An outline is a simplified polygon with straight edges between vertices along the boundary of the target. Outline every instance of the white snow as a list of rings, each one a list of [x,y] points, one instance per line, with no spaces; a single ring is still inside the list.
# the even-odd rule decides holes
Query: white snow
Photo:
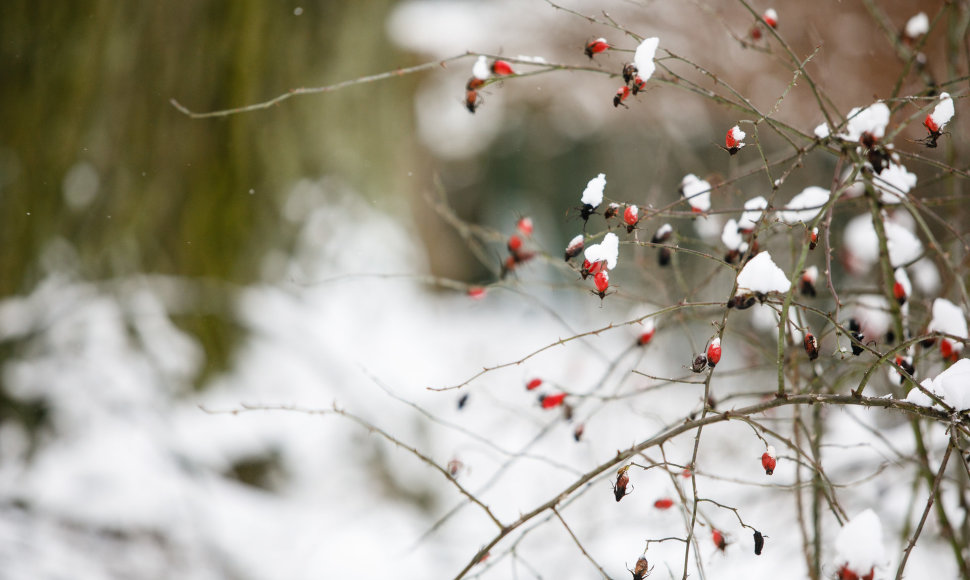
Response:
[[[655,64],[654,62],[655,54],[659,44],[659,37],[651,37],[643,40],[637,48],[634,55],[634,64],[637,69],[637,76],[644,82],[648,81],[652,76],[655,70]]]
[[[591,263],[600,262],[605,262],[608,269],[614,269],[618,258],[618,247],[619,239],[614,233],[610,232],[605,235],[601,243],[592,245],[587,247],[584,253],[585,259]]]
[[[754,292],[765,294],[774,292],[785,293],[790,289],[790,282],[783,272],[773,261],[768,251],[759,253],[743,267],[737,278],[738,288],[736,294],[741,295]]]
[[[869,133],[878,139],[883,137],[890,118],[890,108],[884,103],[878,102],[864,108],[856,107],[849,112],[846,133],[840,136],[845,139],[851,141],[859,141],[864,133]]]
[[[852,219],[847,225],[843,237],[844,248],[850,252],[854,258],[860,261],[862,266],[866,269],[878,261],[879,253],[879,246],[877,234],[871,220],[870,214],[863,214]],[[923,253],[923,246],[919,239],[905,226],[890,220],[883,220],[891,264],[894,268],[902,266],[917,259]]]
[[[940,398],[948,405],[958,411],[970,409],[970,359],[962,358],[934,378],[924,380],[921,384],[925,389]],[[924,393],[914,387],[907,396],[908,401],[921,406],[931,406],[935,403]]]
[[[923,258],[914,263],[910,269],[915,286],[920,292],[926,295],[934,295],[939,291],[941,283],[940,275],[936,265],[930,258]]]
[[[738,227],[742,230],[746,231],[750,231],[754,229],[757,223],[765,212],[764,211],[768,206],[767,200],[762,196],[758,196],[748,200],[744,204],[744,211],[738,223]]]
[[[699,179],[695,174],[687,174],[682,180],[680,187],[681,195],[686,199],[693,209],[704,213],[710,209],[710,195],[711,187],[710,183],[705,180]]]
[[[844,564],[860,577],[867,574],[873,567],[882,566],[886,562],[885,548],[883,544],[882,526],[879,518],[873,510],[867,509],[849,520],[838,533],[835,542],[837,555],[835,564],[839,566]]]
[[[657,231],[655,235],[656,237],[661,238],[671,234],[673,230],[672,226],[668,223],[664,223]]]
[[[824,139],[829,137],[830,133],[830,129],[827,123],[821,123],[814,128],[813,134],[820,139]]]
[[[919,389],[914,386],[908,393],[905,400],[916,405],[927,407],[932,407],[935,403],[929,396]],[[925,379],[919,384],[925,389],[935,395],[939,396],[933,389],[933,383],[932,379]]]
[[[519,61],[527,62],[541,65],[548,64],[548,60],[541,56],[518,55],[514,58]]]
[[[777,215],[782,222],[789,224],[794,224],[800,222],[808,223],[815,219],[822,208],[828,202],[830,195],[829,190],[818,186],[809,186],[801,192],[793,197],[783,210],[777,212]]]
[[[772,8],[769,8],[765,10],[762,18],[767,22],[771,23],[772,22],[777,23],[778,19],[778,15],[776,10]]]
[[[914,39],[928,32],[929,28],[929,20],[927,14],[920,12],[908,20],[905,26],[905,35]]]
[[[604,173],[600,173],[589,181],[582,195],[581,202],[594,208],[598,206],[602,203],[606,179]]]
[[[482,80],[487,80],[491,75],[490,67],[489,67],[486,56],[480,55],[473,66],[472,73],[475,78]]]
[[[930,390],[937,394],[949,405],[958,411],[970,409],[970,359],[962,358],[932,380]]]
[[[909,191],[916,186],[917,180],[917,176],[909,171],[903,166],[890,161],[889,166],[882,170],[878,175],[873,178],[873,185],[880,193],[880,199],[883,204],[893,204],[900,203]]]
[[[940,94],[940,102],[935,106],[933,111],[929,116],[941,131],[954,115],[954,105],[951,97],[948,93],[944,92]]]
[[[745,243],[742,235],[739,231],[737,221],[732,218],[725,223],[722,233],[721,239],[725,246],[730,250],[736,250],[743,251],[742,247]]]
[[[934,300],[932,307],[932,318],[927,329],[928,332],[939,332],[965,338],[969,338],[967,321],[963,311],[959,306],[944,298],[938,298]]]

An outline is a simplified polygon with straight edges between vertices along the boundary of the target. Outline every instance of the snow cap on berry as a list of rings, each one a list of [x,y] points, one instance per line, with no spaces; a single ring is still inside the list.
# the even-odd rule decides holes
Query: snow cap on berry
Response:
[[[767,294],[772,292],[785,293],[790,289],[790,282],[781,269],[775,264],[768,251],[763,251],[751,259],[742,269],[737,278],[738,287],[736,295],[743,295],[749,293],[758,293]]]
[[[904,32],[907,37],[911,39],[915,39],[922,35],[927,33],[929,29],[929,21],[928,17],[924,12],[920,12],[909,19],[905,25]]]
[[[588,43],[587,44],[584,51],[587,56],[591,59],[595,53],[596,54],[604,52],[610,48],[608,41],[606,39],[601,37],[594,40]]]
[[[749,200],[744,203],[744,211],[738,223],[738,230],[749,232],[755,228],[756,224],[765,212],[763,211],[769,206],[767,201],[763,196],[758,196]]]
[[[846,226],[843,236],[843,245],[860,264],[862,270],[866,270],[879,259],[880,244],[870,214],[866,213],[853,218]],[[911,230],[908,224],[901,223],[890,219],[883,219],[883,224],[888,246],[891,265],[895,268],[916,260],[923,254],[923,247],[921,241]]]
[[[641,346],[648,344],[652,339],[656,331],[655,323],[652,318],[647,318],[642,323],[642,328],[638,329],[639,333],[637,343]]]
[[[711,187],[710,183],[697,177],[695,174],[687,174],[682,180],[679,190],[681,195],[685,198],[695,212],[707,212],[710,208],[710,195]]]
[[[940,101],[935,107],[933,111],[927,115],[924,124],[931,133],[937,133],[941,132],[945,125],[951,120],[954,115],[954,107],[952,98],[948,93],[944,92],[940,94]]]
[[[737,150],[745,146],[744,140],[746,136],[746,133],[740,129],[738,125],[734,125],[727,133],[725,141],[726,148],[730,150]]]
[[[521,234],[528,237],[532,235],[533,231],[533,220],[529,217],[523,217],[518,220],[516,226]]]
[[[768,8],[764,13],[762,17],[766,24],[767,24],[773,28],[777,28],[778,19],[778,15],[776,11],[772,8]]]
[[[800,222],[808,223],[815,219],[822,208],[828,202],[830,195],[829,190],[818,186],[809,186],[801,192],[793,197],[783,210],[777,212],[779,219],[786,224],[794,224]]]
[[[631,226],[635,226],[639,221],[639,208],[635,205],[630,205],[625,209],[624,214],[624,219],[625,223]]]
[[[618,258],[618,248],[619,240],[615,233],[610,232],[605,235],[601,243],[592,245],[586,248],[584,255],[586,259],[592,264],[599,262],[605,262],[607,269],[614,269]]]
[[[659,37],[645,38],[636,49],[634,57],[634,64],[637,69],[637,77],[644,83],[650,79],[655,70],[654,57],[659,44]]]
[[[605,173],[601,173],[589,181],[583,193],[581,200],[583,204],[591,206],[595,208],[601,204],[603,199],[603,193],[606,183]]]
[[[894,297],[902,304],[912,293],[912,284],[904,268],[897,268],[894,272],[894,285],[893,289]]]
[[[927,330],[929,333],[938,332],[964,338],[968,338],[968,327],[965,316],[962,309],[958,306],[945,298],[938,298],[934,300],[932,307],[932,318]]]
[[[741,252],[746,251],[747,245],[739,231],[738,222],[732,218],[727,221],[724,226],[721,237],[721,241],[726,246],[728,250]]]
[[[491,71],[485,56],[481,54],[473,66],[472,75],[479,80],[487,80],[491,75]]]
[[[970,359],[963,358],[959,360],[933,379],[926,379],[921,384],[924,388],[940,398],[948,405],[959,411],[970,409],[970,391],[967,387],[970,382]],[[933,402],[927,395],[914,388],[907,397],[907,401],[924,406],[932,406]]]
[[[584,238],[581,233],[570,240],[565,250],[565,257],[567,261],[582,252],[584,247]]]
[[[721,358],[721,341],[720,337],[715,337],[708,346],[706,355],[708,364],[711,368],[714,368]]]
[[[835,543],[837,554],[837,562],[844,565],[861,578],[866,575],[875,567],[885,563],[885,549],[883,544],[881,523],[879,518],[870,508],[851,518],[842,528],[837,535]]]
[[[909,171],[903,166],[890,161],[888,167],[884,168],[878,175],[873,178],[873,185],[880,193],[880,201],[884,204],[895,204],[900,203],[905,196],[917,184],[917,176]]]
[[[674,231],[672,227],[669,223],[665,223],[659,227],[652,239],[652,243],[662,243],[668,240]]]
[[[864,108],[858,107],[851,109],[848,115],[848,121],[846,133],[840,136],[848,141],[860,141],[866,132],[876,139],[882,138],[890,119],[890,108],[884,103],[878,102]]]

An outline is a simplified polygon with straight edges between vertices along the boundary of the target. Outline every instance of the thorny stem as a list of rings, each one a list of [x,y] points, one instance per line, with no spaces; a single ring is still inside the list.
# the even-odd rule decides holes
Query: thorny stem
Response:
[[[555,507],[551,507],[552,511],[559,520],[583,555],[593,564],[605,580],[610,580],[610,577],[594,558],[589,554],[580,541]]]
[[[939,498],[939,489],[952,451],[954,447],[954,442],[953,437],[956,435],[951,435],[951,440],[947,446],[942,460],[933,482],[926,505],[918,525],[904,552],[896,573],[896,580],[902,580],[904,570],[912,549],[914,548],[923,528],[935,500]]]

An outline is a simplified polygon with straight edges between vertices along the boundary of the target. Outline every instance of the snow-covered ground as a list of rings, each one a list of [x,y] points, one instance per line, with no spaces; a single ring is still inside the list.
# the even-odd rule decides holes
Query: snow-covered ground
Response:
[[[323,202],[306,213],[300,247],[280,279],[232,291],[246,337],[230,369],[197,394],[189,384],[202,359],[200,348],[168,319],[193,292],[193,281],[143,277],[96,285],[53,275],[32,294],[0,304],[2,339],[24,345],[4,369],[4,380],[17,399],[47,401],[52,428],[32,443],[9,421],[0,432],[0,579],[48,578],[342,578],[391,573],[400,578],[452,577],[498,529],[432,467],[345,417],[293,411],[218,412],[255,405],[290,406],[309,411],[337,408],[355,414],[444,466],[458,459],[457,480],[507,523],[554,496],[582,473],[698,408],[702,385],[674,384],[634,396],[634,391],[661,382],[630,373],[633,367],[654,376],[684,377],[690,349],[683,328],[663,317],[650,344],[621,357],[635,341],[640,326],[618,328],[552,348],[518,365],[487,373],[463,388],[469,399],[459,411],[459,392],[427,390],[462,383],[485,365],[513,362],[559,338],[633,319],[627,304],[593,297],[583,285],[545,291],[541,263],[522,269],[512,292],[493,287],[482,300],[422,284],[425,263],[406,225],[328,190],[326,182],[301,182],[294,192],[318,191]],[[775,474],[766,477],[759,462],[765,447],[746,424],[709,426],[700,446],[698,485],[701,495],[738,508],[743,519],[768,537],[763,556],[753,556],[751,535],[729,511],[702,506],[712,525],[728,534],[724,554],[705,538],[699,553],[707,573],[726,578],[776,577],[779,569],[802,566],[793,497],[794,457],[781,449]],[[905,463],[912,446],[908,424],[883,424],[877,410],[825,409],[831,447],[824,452],[829,476],[837,485],[860,482],[837,492],[847,514],[873,508],[882,519],[887,555],[881,570],[898,561],[901,527],[911,491]],[[676,487],[690,482],[659,469],[630,471],[632,494],[618,503],[613,499],[611,470],[559,509],[572,530],[612,577],[622,577],[643,551],[646,539],[682,535],[684,522]],[[546,578],[595,573],[559,522],[545,515],[494,549],[486,577],[530,576],[529,566]],[[747,345],[740,336],[726,335],[716,388],[718,396],[772,381],[768,366],[737,375]],[[226,476],[233,464],[246,459],[274,459],[266,490]],[[680,574],[682,543],[652,544],[647,554],[659,578]],[[919,544],[908,566],[907,578],[941,577],[940,546]],[[576,416],[568,423],[559,409],[543,410],[535,400],[538,392],[571,392]],[[686,464],[694,441],[691,432],[664,448],[668,461]],[[827,570],[835,571],[837,525],[831,513],[824,516]],[[673,508],[659,511],[652,503],[664,496],[675,499]],[[538,376],[544,384],[530,393],[524,385]],[[689,327],[699,343],[710,329]],[[586,428],[580,443],[572,435],[580,422]],[[931,450],[946,439],[935,431]],[[791,416],[781,409],[767,423]],[[882,440],[867,430],[878,423]],[[578,397],[592,391],[604,399]]]

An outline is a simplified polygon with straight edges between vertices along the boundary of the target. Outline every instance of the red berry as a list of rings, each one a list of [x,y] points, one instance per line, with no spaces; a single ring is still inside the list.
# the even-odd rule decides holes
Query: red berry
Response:
[[[595,274],[594,281],[597,291],[601,294],[607,290],[609,286],[609,279],[607,271],[600,270]]]
[[[492,63],[491,69],[492,73],[499,76],[505,76],[514,74],[511,64],[506,61],[502,60],[497,60]]]
[[[605,38],[599,38],[586,44],[584,52],[589,58],[593,58],[593,55],[604,52],[610,48],[608,43]]]
[[[593,275],[599,274],[604,268],[604,262],[600,261],[595,262],[591,264],[586,260],[584,263],[584,270],[586,270],[588,274]]]
[[[470,89],[466,91],[465,105],[467,110],[471,113],[475,113],[477,109],[481,104],[481,100],[477,91],[473,89]]]
[[[763,453],[761,460],[763,468],[765,469],[766,475],[772,475],[776,465],[775,450],[773,446],[769,445],[765,453]]]
[[[738,148],[741,142],[735,135],[735,129],[732,127],[726,134],[725,144],[728,149],[734,149]]]
[[[681,476],[686,479],[691,478],[693,474],[690,468],[688,466],[686,469],[685,467],[681,473]]]
[[[816,337],[811,333],[806,333],[804,340],[804,347],[811,361],[818,358],[818,342]]]
[[[769,9],[765,11],[762,17],[766,24],[773,28],[777,28],[777,12],[773,9]]]
[[[849,569],[847,564],[843,564],[837,573],[838,580],[859,580],[859,576],[853,570]]]
[[[655,500],[654,507],[658,509],[664,510],[668,509],[673,506],[674,502],[671,498],[664,498]]]
[[[520,250],[522,246],[522,239],[516,235],[512,235],[509,239],[507,245],[510,252],[514,253]]]
[[[932,133],[939,133],[940,129],[939,127],[933,118],[931,114],[927,114],[926,118],[925,118],[923,123],[926,128]]]
[[[949,339],[943,338],[940,342],[940,351],[943,358],[955,363],[959,356],[960,348],[957,348]]]
[[[631,90],[632,88],[632,94],[635,95],[645,87],[646,82],[642,78],[638,76],[634,76],[632,83]]]
[[[626,208],[624,212],[624,222],[630,226],[634,226],[638,223],[639,219],[639,215],[638,206],[632,205]]]
[[[527,390],[533,390],[537,388],[542,385],[543,381],[539,378],[534,378],[528,382],[526,386]]]
[[[712,539],[717,548],[723,552],[726,548],[727,542],[722,532],[715,528],[712,531]]]
[[[707,363],[712,369],[720,361],[721,355],[721,341],[719,337],[715,337],[711,342],[707,350]]]
[[[530,217],[523,217],[518,220],[517,224],[517,228],[521,234],[527,237],[531,236],[533,232],[533,223]]]
[[[623,101],[629,97],[631,90],[629,86],[624,85],[624,86],[618,89],[614,97],[613,101],[614,107],[618,107]]]
[[[480,286],[473,286],[468,288],[467,295],[471,298],[477,300],[483,299],[486,293],[486,289]]]
[[[649,343],[655,334],[655,330],[651,329],[650,331],[645,332],[640,335],[637,342],[639,346],[643,346]]]
[[[907,299],[905,289],[900,282],[894,282],[893,292],[894,296],[901,305]]]
[[[567,394],[563,393],[553,395],[542,395],[539,397],[539,401],[543,409],[549,409],[554,408],[562,404]]]

